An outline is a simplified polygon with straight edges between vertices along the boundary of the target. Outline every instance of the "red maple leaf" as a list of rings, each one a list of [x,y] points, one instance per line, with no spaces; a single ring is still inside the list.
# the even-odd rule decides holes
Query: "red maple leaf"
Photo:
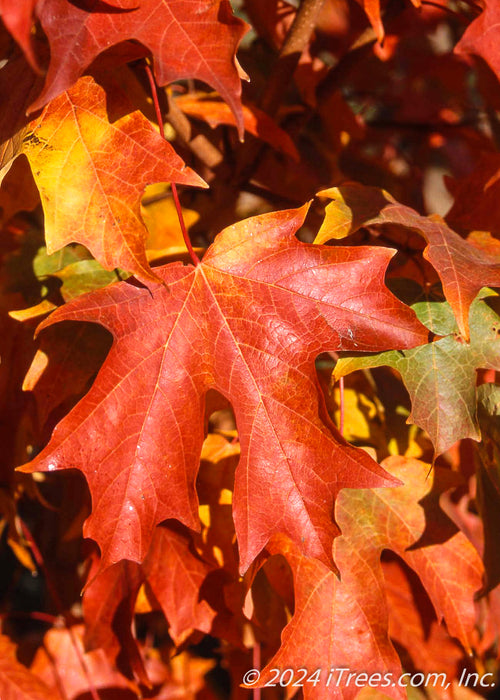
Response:
[[[243,127],[240,99],[241,90],[240,75],[235,55],[240,39],[246,31],[245,22],[233,16],[229,0],[138,0],[134,2],[111,2],[118,7],[108,7],[105,2],[70,3],[65,0],[38,0],[36,12],[49,41],[51,58],[43,91],[31,106],[32,110],[38,109],[73,85],[94,60],[103,52],[120,43],[133,40],[139,42],[153,54],[157,82],[161,85],[185,78],[195,78],[205,82],[218,91],[235,112],[241,132]],[[98,5],[100,11],[91,11]]]
[[[341,488],[393,485],[394,481],[365,452],[347,444],[328,421],[318,392],[314,360],[324,350],[375,351],[393,347],[403,348],[426,342],[428,333],[410,309],[397,300],[383,284],[385,270],[394,252],[387,249],[314,246],[299,242],[294,236],[304,219],[308,207],[264,215],[228,227],[218,237],[197,267],[175,263],[154,270],[165,283],[149,290],[132,283],[119,283],[80,298],[55,312],[40,328],[62,320],[83,320],[100,323],[113,333],[114,344],[91,390],[55,430],[47,448],[22,470],[30,472],[77,468],[86,473],[94,508],[83,532],[101,547],[103,567],[123,559],[141,561],[147,552],[156,523],[174,517],[195,530],[199,525],[195,484],[203,438],[205,394],[212,387],[232,402],[241,441],[241,458],[236,472],[233,511],[243,572],[275,533],[286,533],[306,556],[315,557],[331,567],[332,540],[339,531],[332,518],[335,497]]]

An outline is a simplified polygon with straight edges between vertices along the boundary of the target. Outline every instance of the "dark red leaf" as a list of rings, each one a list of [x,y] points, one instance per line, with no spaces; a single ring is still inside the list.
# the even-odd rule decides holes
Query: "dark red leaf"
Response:
[[[226,0],[140,0],[136,2],[119,3],[119,8],[93,12],[80,3],[71,3],[66,0],[39,0],[36,11],[50,44],[51,58],[44,89],[32,105],[31,110],[38,109],[71,87],[99,54],[115,45],[128,40],[136,40],[150,50],[154,59],[155,76],[161,86],[180,79],[195,78],[206,82],[226,100],[236,115],[240,132],[243,128],[240,99],[241,87],[235,53],[240,40],[246,30],[246,25],[232,14],[230,3]]]

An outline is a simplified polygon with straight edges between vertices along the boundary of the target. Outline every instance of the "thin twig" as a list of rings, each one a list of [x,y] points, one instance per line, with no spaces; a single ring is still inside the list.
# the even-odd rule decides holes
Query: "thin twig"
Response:
[[[163,119],[159,102],[158,93],[155,80],[152,72],[150,67],[146,62],[145,67],[146,73],[150,86],[151,92],[159,129],[161,137],[167,141],[165,133]]]
[[[175,182],[171,182],[171,189],[179,221],[185,244],[188,250],[190,256],[195,266],[199,265],[200,261],[193,248],[186,228]],[[165,134],[162,114],[159,102],[156,83],[150,67],[146,62],[146,72],[151,90],[153,102],[159,127],[161,137],[167,142]]]
[[[186,228],[180,203],[176,186],[174,182],[171,182],[171,187],[174,201],[180,225],[182,231],[185,244],[188,250],[190,256],[195,266],[200,265],[200,260],[197,255],[193,248]]]
[[[55,625],[61,618],[59,615],[57,616],[46,613],[35,611],[11,611],[4,613],[0,613],[0,620],[11,618],[18,619],[29,619],[43,622],[48,624]]]

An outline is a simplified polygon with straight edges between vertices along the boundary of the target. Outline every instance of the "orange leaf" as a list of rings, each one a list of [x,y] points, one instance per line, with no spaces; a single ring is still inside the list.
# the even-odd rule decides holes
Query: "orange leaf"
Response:
[[[318,685],[304,681],[305,700],[329,700],[334,697],[353,698],[375,673],[380,674],[377,689],[395,698],[406,698],[405,688],[397,685],[401,670],[400,662],[389,636],[389,608],[380,556],[385,548],[394,551],[417,573],[433,604],[438,620],[445,620],[450,634],[457,637],[468,651],[475,626],[474,594],[481,585],[483,568],[478,554],[465,535],[457,530],[441,510],[438,502],[441,491],[451,486],[450,472],[443,470],[429,476],[429,465],[401,457],[391,457],[382,463],[385,469],[405,483],[400,487],[368,490],[344,490],[337,499],[336,517],[343,534],[334,541],[334,557],[340,571],[340,579],[320,561],[303,556],[296,545],[282,535],[274,537],[267,549],[273,554],[285,554],[294,574],[295,594],[295,614],[282,633],[282,646],[261,673],[260,684],[273,678],[270,668],[294,669],[296,676],[299,668],[321,669]],[[342,668],[360,675],[359,686],[353,678],[348,682],[346,673],[339,677]],[[330,668],[338,671],[329,676]],[[366,675],[363,682],[360,671]]]
[[[27,668],[16,660],[16,648],[9,638],[0,634],[0,683],[1,695],[3,700],[54,700],[53,693],[46,684]]]
[[[145,243],[148,233],[140,217],[140,203],[145,186],[154,181],[172,181],[187,185],[204,186],[204,182],[189,168],[139,111],[130,113],[129,101],[115,86],[109,86],[107,92],[90,77],[83,77],[76,86],[51,102],[39,118],[31,122],[31,134],[25,140],[23,149],[29,160],[41,197],[45,215],[47,250],[49,254],[72,242],[81,242],[107,270],[119,266],[146,280],[158,280],[147,263]]]
[[[297,161],[299,160],[299,154],[290,136],[277,125],[275,121],[264,112],[254,105],[248,104],[242,106],[245,130]],[[197,119],[205,121],[213,128],[221,124],[237,126],[237,119],[226,103],[214,95],[193,94],[176,97],[176,102],[183,112]]]
[[[132,684],[114,668],[102,649],[94,650],[86,653],[83,647],[82,638],[84,629],[82,624],[68,629],[51,629],[45,634],[43,646],[38,649],[31,666],[31,671],[51,688],[52,696],[54,700],[54,691],[59,698],[58,690],[62,688],[65,700],[72,700],[81,695],[89,693],[89,681],[97,689],[119,688],[123,690],[129,689]],[[75,642],[80,655],[77,654],[74,644]]]

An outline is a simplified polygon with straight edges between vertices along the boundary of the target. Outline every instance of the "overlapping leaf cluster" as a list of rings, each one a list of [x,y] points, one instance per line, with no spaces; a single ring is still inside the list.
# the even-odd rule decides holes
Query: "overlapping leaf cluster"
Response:
[[[3,451],[0,465],[1,567],[0,697],[240,698],[252,692],[241,685],[245,670],[259,666],[264,697],[283,698],[291,678],[304,680],[292,689],[307,700],[357,696],[363,685],[335,675],[342,667],[375,679],[415,672],[446,674],[446,684],[414,692],[449,697],[462,670],[497,673],[500,628],[498,540],[498,401],[495,377],[500,368],[500,232],[494,200],[499,168],[496,144],[500,104],[497,44],[482,30],[498,13],[492,1],[481,11],[474,2],[380,3],[376,0],[302,0],[298,8],[284,0],[105,0],[0,0],[0,205],[2,214],[0,374]],[[170,191],[181,184],[183,213],[194,246],[188,254]],[[401,698],[407,693],[397,682],[382,686],[365,681],[373,696]]]

